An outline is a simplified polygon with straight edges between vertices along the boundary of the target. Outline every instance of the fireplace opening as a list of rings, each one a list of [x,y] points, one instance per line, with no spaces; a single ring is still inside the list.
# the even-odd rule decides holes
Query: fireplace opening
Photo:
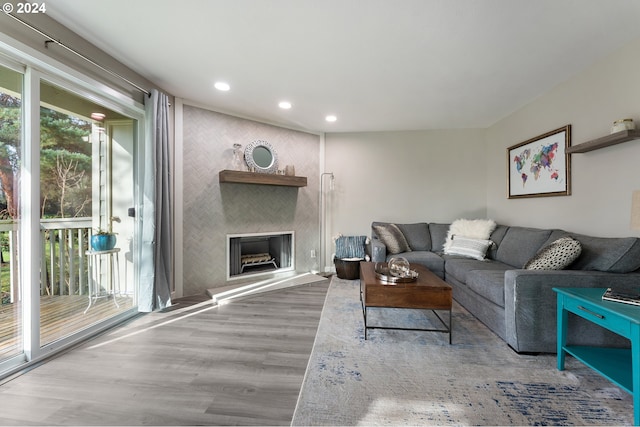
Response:
[[[249,275],[266,274],[283,270],[292,270],[294,265],[293,258],[294,232],[276,232],[274,233],[257,233],[228,235],[228,278],[235,278]]]

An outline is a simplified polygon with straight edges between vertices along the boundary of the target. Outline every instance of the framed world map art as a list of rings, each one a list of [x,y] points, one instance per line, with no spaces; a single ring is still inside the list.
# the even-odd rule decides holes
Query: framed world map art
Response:
[[[571,125],[568,125],[507,148],[508,192],[509,199],[531,197],[566,196],[571,194],[570,174],[570,155],[566,152],[571,143]]]

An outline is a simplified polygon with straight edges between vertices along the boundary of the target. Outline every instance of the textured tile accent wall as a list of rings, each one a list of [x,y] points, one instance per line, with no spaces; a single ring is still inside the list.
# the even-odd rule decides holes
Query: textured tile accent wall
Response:
[[[209,289],[238,283],[238,281],[226,281],[226,234],[293,230],[295,234],[296,255],[296,270],[302,272],[312,269],[311,249],[318,251],[319,240],[318,214],[320,137],[316,135],[295,131],[185,105],[183,114],[184,142],[184,225],[184,296],[202,293]],[[266,140],[273,146],[278,155],[280,169],[289,164],[295,165],[296,176],[307,176],[308,186],[299,188],[243,184],[219,184],[218,177],[219,170],[232,169],[233,143],[240,143],[244,147],[255,140]]]

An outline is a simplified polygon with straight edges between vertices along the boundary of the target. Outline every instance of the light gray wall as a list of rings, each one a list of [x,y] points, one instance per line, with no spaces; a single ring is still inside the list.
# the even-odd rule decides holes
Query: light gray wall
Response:
[[[330,255],[335,251],[331,237],[339,233],[346,235],[370,235],[371,221],[412,222],[449,222],[457,218],[484,218],[486,214],[486,174],[487,166],[483,130],[460,130],[384,132],[360,133],[334,133],[325,135],[325,170],[335,174],[335,190],[327,194],[327,211],[326,258],[330,264]]]
[[[572,196],[517,199],[508,200],[506,187],[507,171],[506,148],[567,124],[572,124],[572,145],[607,135],[614,120],[631,117],[640,127],[640,40],[637,40],[550,91],[531,103],[488,129],[486,135],[487,215],[500,223],[542,227],[553,227],[598,236],[637,236],[639,232],[630,230],[630,211],[632,190],[640,188],[640,139],[587,153],[571,155]]]
[[[296,269],[301,272],[309,271],[312,266],[310,251],[318,248],[318,189],[320,136],[282,128],[185,105],[183,112],[183,147],[184,167],[183,180],[184,216],[183,224],[184,296],[202,293],[209,289],[240,282],[226,282],[226,234],[282,231],[295,231]],[[298,176],[306,176],[308,185],[302,188],[243,184],[220,184],[218,178],[220,170],[231,169],[234,143],[241,143],[243,147],[255,140],[266,140],[272,145],[278,154],[281,169],[288,164],[294,165]]]

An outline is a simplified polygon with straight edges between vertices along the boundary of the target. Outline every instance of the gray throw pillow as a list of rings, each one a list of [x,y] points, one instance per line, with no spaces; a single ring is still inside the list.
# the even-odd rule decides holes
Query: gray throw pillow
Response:
[[[372,226],[378,237],[385,245],[389,254],[394,254],[412,251],[403,233],[396,224],[383,224],[383,225]]]
[[[525,264],[524,269],[535,270],[561,270],[567,267],[580,256],[582,249],[581,243],[577,240],[571,237],[562,237],[541,249],[536,255]]]

